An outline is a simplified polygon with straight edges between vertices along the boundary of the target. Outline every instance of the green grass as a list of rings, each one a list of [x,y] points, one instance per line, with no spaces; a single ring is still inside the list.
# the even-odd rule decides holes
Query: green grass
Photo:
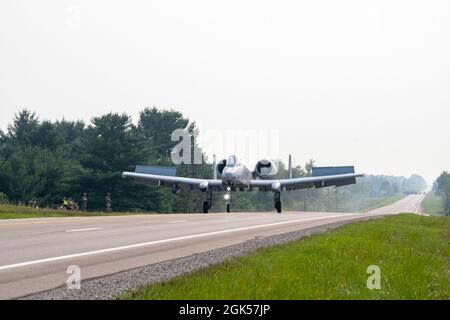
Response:
[[[74,211],[70,211],[50,209],[37,209],[24,206],[6,205],[0,205],[0,219],[15,219],[32,218],[55,217],[64,217],[87,216],[102,216],[121,215],[140,214],[138,213],[118,213],[114,212],[112,213],[92,212]]]
[[[450,298],[449,285],[449,220],[444,217],[422,217],[410,214],[402,214],[395,216],[364,222],[352,223],[336,230],[287,244],[264,249],[248,256],[234,259],[189,275],[182,276],[164,283],[151,285],[134,292],[128,292],[119,298],[126,299],[446,299]],[[366,286],[368,275],[365,271],[369,265],[378,265],[381,269],[381,290],[369,290]]]
[[[397,194],[392,196],[379,198],[371,198],[360,204],[360,211],[366,212],[385,206],[389,205],[404,198],[406,196],[403,194]]]
[[[155,212],[115,212],[111,213],[97,212],[67,211],[41,208],[43,209],[37,209],[23,206],[0,204],[0,219],[14,219],[33,218],[56,217],[94,216],[126,215],[135,214],[150,214]],[[405,196],[399,194],[386,198],[370,199],[360,204],[358,210],[352,210],[355,211],[368,211],[390,204],[399,200]]]
[[[428,193],[424,200],[423,199],[422,206],[426,213],[434,215],[440,215],[444,214],[445,209],[444,208],[444,204],[442,198],[431,193]]]

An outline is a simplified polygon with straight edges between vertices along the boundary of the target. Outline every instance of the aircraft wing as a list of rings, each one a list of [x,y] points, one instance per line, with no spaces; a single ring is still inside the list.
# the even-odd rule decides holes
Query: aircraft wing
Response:
[[[192,189],[196,188],[201,189],[207,188],[209,190],[219,191],[223,190],[222,181],[217,179],[204,179],[183,177],[166,175],[150,174],[145,173],[127,172],[123,172],[122,175],[124,177],[130,177],[135,178],[137,182],[148,184],[155,184],[159,186],[163,186],[172,187],[176,185],[179,187],[186,186]]]
[[[364,177],[364,174],[352,173],[346,174],[340,174],[334,175],[318,176],[299,178],[288,179],[270,180],[250,180],[250,187],[258,188],[261,190],[268,191],[275,190],[273,191],[290,190],[295,190],[305,188],[320,188],[332,186],[340,186],[352,184],[356,184],[356,177]]]

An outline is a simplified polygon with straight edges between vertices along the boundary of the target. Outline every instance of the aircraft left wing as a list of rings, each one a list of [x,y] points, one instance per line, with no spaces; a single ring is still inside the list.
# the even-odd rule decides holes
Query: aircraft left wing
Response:
[[[295,190],[305,188],[320,188],[332,186],[337,186],[337,187],[356,183],[356,177],[364,177],[364,174],[354,173],[354,166],[348,166],[344,167],[314,167],[312,170],[312,177],[272,180],[250,180],[250,187],[260,188],[260,190],[269,191]]]

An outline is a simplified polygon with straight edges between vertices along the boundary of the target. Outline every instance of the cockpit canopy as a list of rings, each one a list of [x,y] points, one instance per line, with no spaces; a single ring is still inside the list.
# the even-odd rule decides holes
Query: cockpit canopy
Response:
[[[239,165],[240,164],[239,161],[235,155],[231,155],[231,157],[230,155],[226,163],[227,168],[228,167],[234,167]]]

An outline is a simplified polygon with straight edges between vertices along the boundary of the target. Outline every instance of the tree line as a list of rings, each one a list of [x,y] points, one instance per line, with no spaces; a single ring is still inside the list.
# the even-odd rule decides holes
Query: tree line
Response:
[[[0,132],[0,191],[11,203],[25,203],[33,198],[40,207],[53,207],[61,202],[64,197],[69,196],[79,200],[83,192],[88,194],[88,207],[93,210],[100,210],[105,207],[105,196],[108,192],[112,193],[114,210],[175,211],[196,210],[195,193],[186,193],[176,198],[162,189],[144,187],[120,176],[122,171],[133,171],[136,164],[170,165],[170,158],[167,152],[174,144],[170,139],[172,131],[178,128],[195,129],[195,125],[175,110],[163,111],[153,108],[147,108],[140,112],[138,124],[134,124],[130,116],[126,114],[111,113],[93,118],[89,124],[79,121],[70,121],[64,120],[56,121],[40,120],[34,112],[23,110],[17,113],[5,132]],[[209,168],[204,165],[182,165],[177,169],[181,174],[189,172],[199,176],[211,175]]]
[[[85,192],[88,196],[88,209],[93,210],[101,210],[105,208],[105,195],[111,192],[113,210],[119,211],[184,212],[200,212],[204,194],[197,190],[173,194],[170,189],[139,185],[131,179],[123,179],[120,174],[124,171],[134,171],[135,165],[173,165],[170,158],[170,151],[178,142],[171,141],[171,134],[176,129],[183,128],[193,134],[198,130],[195,123],[176,110],[162,110],[155,108],[146,108],[140,112],[136,124],[128,114],[110,113],[92,118],[90,122],[61,120],[55,121],[41,120],[36,113],[25,109],[17,113],[5,131],[0,131],[0,200],[16,204],[23,204],[33,199],[39,207],[54,207],[62,202],[64,197],[69,196],[78,201]],[[402,177],[370,176],[359,180],[360,183],[335,192],[336,202],[342,192],[342,210],[350,209],[352,203],[370,198],[384,197],[409,190],[423,189],[424,180],[419,176],[413,176],[408,179]],[[283,195],[286,208],[300,210],[307,204],[310,210],[329,210],[330,197],[329,191],[317,190],[299,190]],[[233,194],[233,210],[272,210],[273,202],[271,193],[255,192]],[[181,164],[177,166],[177,174],[201,178],[212,178],[212,165],[204,154],[204,163],[200,165]],[[293,169],[294,177],[309,176],[315,160],[311,160],[303,166],[298,166]],[[288,174],[285,163],[279,161],[279,178],[286,178]],[[215,194],[216,211],[222,211],[220,194]],[[192,148],[202,149],[192,141]]]
[[[447,171],[443,171],[440,175],[435,182],[433,186],[433,190],[436,195],[442,197],[443,205],[444,208],[446,212],[450,215],[450,175]]]

